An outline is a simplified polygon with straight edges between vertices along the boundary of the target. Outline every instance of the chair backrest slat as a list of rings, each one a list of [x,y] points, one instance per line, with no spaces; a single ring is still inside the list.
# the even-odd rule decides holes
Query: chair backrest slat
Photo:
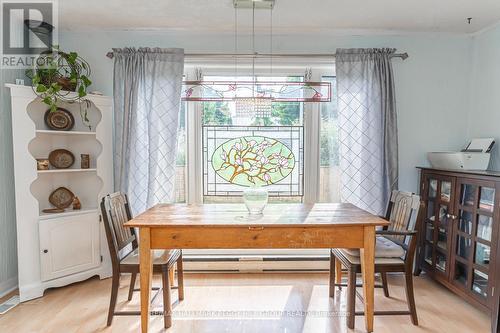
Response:
[[[387,214],[390,224],[387,230],[394,231],[413,231],[417,227],[416,224],[420,207],[420,197],[409,192],[397,191],[396,190],[392,192],[390,201],[389,210]],[[406,236],[385,236],[400,245],[406,248],[408,244]]]
[[[136,236],[134,230],[131,228],[124,227],[124,224],[132,218],[128,202],[127,195],[117,192],[103,197],[101,204],[101,209],[107,236],[109,249],[113,262],[119,263],[121,259],[127,255],[136,248]]]

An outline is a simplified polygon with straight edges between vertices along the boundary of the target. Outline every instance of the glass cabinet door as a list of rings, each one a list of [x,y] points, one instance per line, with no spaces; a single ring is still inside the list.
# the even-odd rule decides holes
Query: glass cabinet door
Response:
[[[426,215],[422,232],[423,236],[423,250],[422,254],[424,264],[433,271],[439,274],[447,276],[449,271],[449,258],[451,237],[450,236],[452,224],[451,218],[453,210],[453,203],[451,199],[453,196],[453,192],[455,187],[454,178],[435,175],[427,175],[424,179],[424,193],[423,198],[426,204]]]
[[[454,235],[452,275],[452,280],[454,284],[468,291],[476,298],[486,304],[488,298],[490,287],[490,259],[492,251],[493,219],[496,192],[494,183],[473,180],[459,179],[457,190],[459,193],[456,205],[458,214],[456,224],[454,228]]]

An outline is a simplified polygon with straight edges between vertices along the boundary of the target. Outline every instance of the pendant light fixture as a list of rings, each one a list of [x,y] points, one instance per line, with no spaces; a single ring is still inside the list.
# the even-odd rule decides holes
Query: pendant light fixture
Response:
[[[261,118],[271,116],[272,102],[331,102],[331,82],[298,82],[276,81],[257,81],[255,73],[255,60],[260,56],[255,50],[255,10],[265,9],[270,10],[270,51],[269,55],[270,61],[270,72],[272,73],[273,56],[272,47],[272,15],[276,0],[233,0],[235,11],[235,51],[234,55],[235,67],[235,81],[184,81],[181,98],[185,101],[233,101],[236,105],[236,116]],[[238,53],[238,36],[237,32],[238,20],[238,8],[252,9],[252,55]],[[238,58],[248,59],[250,56],[252,63],[252,81],[238,81]]]
[[[257,85],[255,71],[255,57],[252,57],[252,97],[236,98],[235,104],[236,108],[236,116],[240,117],[255,118],[259,119],[263,118],[270,117],[272,112],[272,98],[268,97],[256,96],[256,91]],[[255,54],[255,12],[256,2],[252,1],[252,50],[252,54]],[[235,11],[237,11],[237,4],[235,0]],[[235,26],[237,26],[238,21],[235,21]],[[272,5],[270,9],[272,15]],[[235,48],[238,46],[235,43]],[[237,54],[237,49],[234,53]],[[272,25],[272,19],[271,21],[271,27]],[[235,70],[236,74],[237,70]]]

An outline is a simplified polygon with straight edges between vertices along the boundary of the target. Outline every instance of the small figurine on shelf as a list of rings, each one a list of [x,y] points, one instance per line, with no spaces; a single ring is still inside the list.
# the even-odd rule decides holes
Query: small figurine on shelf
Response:
[[[37,163],[37,170],[49,170],[49,160],[45,158],[41,159],[36,159]]]
[[[89,169],[90,167],[90,155],[88,154],[81,154],[81,169]]]
[[[73,210],[80,210],[81,208],[81,203],[78,197],[76,195],[73,199],[73,203],[72,201],[73,206]]]

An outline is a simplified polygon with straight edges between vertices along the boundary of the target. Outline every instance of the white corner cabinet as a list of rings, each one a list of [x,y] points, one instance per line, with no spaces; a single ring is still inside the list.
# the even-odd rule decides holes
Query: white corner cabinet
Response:
[[[90,130],[81,120],[79,104],[61,102],[59,106],[71,112],[76,123],[71,131],[53,131],[45,125],[44,114],[48,108],[34,93],[31,87],[7,84],[11,95],[12,126],[15,186],[18,265],[18,283],[21,302],[43,296],[44,290],[65,285],[84,280],[96,275],[102,278],[111,277],[111,263],[104,228],[101,221],[99,206],[99,199],[112,191],[112,100],[109,96],[87,95],[91,105],[88,109],[88,116],[91,126]],[[61,213],[42,213],[43,209],[51,207],[48,199],[51,192],[62,185],[72,191],[81,200],[81,210],[73,210],[71,205]],[[56,149],[66,149],[72,152],[75,157],[75,163],[68,169],[37,170],[36,158],[48,158],[49,153]],[[90,169],[80,169],[80,154],[90,154]]]

